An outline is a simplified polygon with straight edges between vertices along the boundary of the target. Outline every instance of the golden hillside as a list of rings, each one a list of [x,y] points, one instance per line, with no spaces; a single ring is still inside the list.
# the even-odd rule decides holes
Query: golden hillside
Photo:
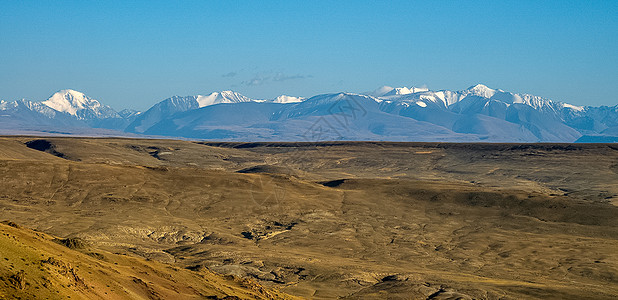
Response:
[[[223,276],[204,270],[192,271],[144,259],[111,253],[97,249],[85,244],[80,239],[59,239],[46,234],[25,229],[12,222],[5,222],[0,225],[0,298],[5,299],[183,299],[292,299],[292,297],[276,291],[264,288],[252,281]]]
[[[4,292],[43,293],[105,298],[155,294],[167,300],[182,295],[211,296],[269,296],[238,281],[227,280],[212,274],[234,275],[300,297],[318,299],[459,299],[612,299],[618,295],[618,147],[612,145],[380,143],[349,142],[309,144],[297,143],[207,143],[167,140],[10,137],[0,139],[0,217],[37,230],[33,232],[2,226],[11,255],[3,263]],[[77,238],[89,245],[87,250],[72,250],[54,243],[43,233],[66,238]],[[29,285],[22,291],[12,280],[22,270]],[[55,273],[74,270],[86,287],[80,289],[80,281]],[[45,262],[50,256],[61,262],[60,267]],[[43,276],[51,281],[49,287],[43,286]],[[29,251],[20,257],[21,245]]]

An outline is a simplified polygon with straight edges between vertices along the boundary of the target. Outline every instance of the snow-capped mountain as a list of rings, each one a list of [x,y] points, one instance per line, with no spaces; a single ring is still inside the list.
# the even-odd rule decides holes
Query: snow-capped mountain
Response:
[[[165,126],[153,120],[142,133],[182,136],[189,135],[194,138],[222,138],[221,131],[226,130],[226,139],[249,140],[256,138],[255,127],[264,130],[263,139],[293,140],[299,138],[299,131],[307,131],[307,121],[318,117],[326,121],[338,121],[329,126],[345,132],[338,139],[427,140],[458,140],[500,142],[573,142],[583,134],[565,123],[564,115],[578,116],[585,108],[554,101],[533,95],[512,93],[478,84],[467,89],[458,91],[431,91],[425,88],[402,88],[382,87],[367,95],[343,93],[320,95],[301,101],[270,101],[252,100],[256,102],[281,103],[285,105],[274,111],[267,109],[270,116],[269,121],[246,125],[245,120],[254,120],[256,112],[241,110],[234,112],[241,107],[237,105],[216,108],[219,114],[227,115],[231,119],[239,119],[235,131],[226,123],[227,128],[217,127],[216,135],[211,134],[217,125],[210,122],[214,108],[202,107],[195,111],[195,106],[183,109],[182,120],[176,119],[174,113],[157,116]],[[403,132],[393,130],[395,124],[390,118],[397,119]],[[362,112],[371,115],[370,119],[356,117]],[[422,122],[414,125],[402,126],[411,120]],[[250,135],[242,135],[248,127],[253,128]],[[435,128],[441,128],[441,138],[437,137]],[[433,135],[424,136],[418,132],[433,132]],[[197,115],[211,116],[206,118]]]
[[[282,95],[270,100],[253,99],[233,91],[214,92],[206,95],[176,96],[165,99],[144,112],[124,110],[119,113],[82,93],[72,90],[61,90],[42,102],[22,100],[12,102],[0,101],[0,131],[60,128],[102,128],[120,130],[128,133],[193,138],[243,141],[274,140],[287,141],[349,140],[434,141],[533,142],[618,141],[618,106],[586,107],[576,106],[528,94],[513,93],[478,84],[463,90],[453,91],[446,90],[434,91],[425,88],[391,87],[385,86],[369,93],[331,93],[305,98]]]
[[[412,88],[403,87],[395,88],[388,86],[383,86],[371,92],[365,94],[376,97],[387,97],[400,95],[404,95],[421,92],[428,91],[428,89],[426,88],[410,87]]]
[[[54,127],[75,126],[87,126],[84,122],[78,120],[67,114],[55,110],[41,103],[23,99],[11,102],[0,101],[0,128],[4,129],[17,128],[26,128],[31,129],[38,126]]]
[[[231,91],[222,91],[220,92],[214,92],[208,95],[204,96],[200,95],[196,96],[196,100],[198,103],[198,107],[203,107],[211,105],[219,104],[224,103],[235,103],[255,101],[255,100],[249,98],[241,94]]]
[[[576,141],[582,134],[565,124],[561,116],[566,111],[579,111],[583,108],[566,104],[527,94],[517,94],[489,88],[481,83],[465,90],[457,91],[423,91],[397,96],[385,96],[379,97],[383,102],[381,107],[385,111],[433,123],[450,129],[455,132],[479,134],[481,138],[489,141],[514,139],[529,142],[549,142]]]
[[[245,103],[215,105],[178,113],[150,127],[144,133],[152,135],[178,136],[201,139],[246,140],[308,141],[331,140],[381,140],[406,141],[412,140],[427,141],[433,140],[444,141],[480,141],[475,136],[455,133],[445,128],[429,123],[387,113],[380,111],[378,102],[371,96],[347,93],[338,93],[314,96],[302,102],[292,103],[249,102]]]
[[[134,121],[126,128],[126,132],[141,133],[149,132],[149,128],[175,114],[183,112],[220,104],[236,104],[248,102],[261,103],[297,103],[302,102],[305,98],[282,95],[270,100],[263,100],[253,99],[233,91],[223,91],[219,92],[214,92],[208,95],[184,96],[175,96],[164,100],[156,104],[150,109],[136,117]]]
[[[281,95],[277,97],[266,102],[277,103],[297,103],[302,102],[307,99],[302,97],[298,97],[283,95]]]
[[[45,101],[39,102],[21,100],[10,102],[4,101],[0,102],[0,129],[4,132],[30,130],[38,132],[60,132],[71,131],[88,132],[88,128],[100,128],[116,130],[124,130],[132,118],[122,116],[110,107],[75,90],[67,89],[55,93]]]
[[[5,100],[0,101],[0,111],[4,113],[3,116],[8,116],[9,113],[13,113],[19,111],[26,111],[40,114],[47,118],[55,118],[57,111],[46,106],[41,103],[29,101],[25,99],[12,102],[3,101]]]
[[[170,117],[175,114],[208,106],[220,104],[226,104],[248,102],[252,102],[256,101],[236,92],[230,91],[224,91],[220,92],[214,92],[208,95],[184,96],[174,96],[164,100],[156,104],[151,108],[138,116],[128,125],[124,131],[138,133],[144,133],[152,126]]]
[[[110,107],[102,104],[97,100],[91,98],[78,91],[67,89],[65,90],[61,90],[55,93],[45,101],[41,103],[59,112],[63,112],[73,116],[81,120],[101,119],[112,118],[120,118],[120,115]]]

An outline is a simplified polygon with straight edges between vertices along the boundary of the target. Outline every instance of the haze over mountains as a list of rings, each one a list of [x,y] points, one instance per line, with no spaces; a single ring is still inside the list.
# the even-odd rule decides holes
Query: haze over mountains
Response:
[[[110,107],[77,91],[62,89],[43,102],[21,100],[12,102],[0,101],[0,134],[61,134],[94,136],[101,135],[142,135],[237,141],[274,141],[364,140],[471,142],[618,142],[618,106],[580,107],[528,94],[512,93],[478,84],[462,91],[432,91],[425,88],[383,87],[367,93],[344,93],[324,94],[306,98],[283,95],[271,100],[253,99],[232,91],[215,92],[208,95],[176,96],[163,100],[144,112],[129,110],[116,111]]]

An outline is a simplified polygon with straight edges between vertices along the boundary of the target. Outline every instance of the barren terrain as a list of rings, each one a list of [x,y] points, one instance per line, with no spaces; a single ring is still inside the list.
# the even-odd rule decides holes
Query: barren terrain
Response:
[[[178,268],[189,279],[209,275],[227,286],[238,287],[240,292],[216,295],[287,297],[277,289],[293,296],[318,299],[524,299],[610,299],[618,297],[618,144],[462,144],[358,142],[301,143],[225,143],[135,139],[0,137],[0,218],[46,234],[85,241],[90,249],[78,253],[103,253],[122,265],[144,268],[144,264],[157,264],[157,269]],[[237,283],[244,278],[276,291],[260,294]],[[136,282],[126,281],[133,273],[121,273],[113,281],[131,291]],[[3,225],[2,230],[23,240],[35,234],[22,228],[23,233],[13,233],[14,227]],[[80,254],[94,273],[96,257]],[[90,295],[73,285],[76,297]],[[148,286],[163,286],[153,278]],[[0,256],[8,257],[5,248],[0,248]],[[17,273],[0,275],[10,279]],[[170,290],[157,290],[161,296]],[[104,282],[99,276],[92,281]],[[23,262],[34,258],[23,256]]]

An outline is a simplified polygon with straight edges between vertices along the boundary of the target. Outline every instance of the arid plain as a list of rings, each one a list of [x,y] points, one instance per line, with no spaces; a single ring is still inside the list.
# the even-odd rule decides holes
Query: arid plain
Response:
[[[365,142],[281,143],[222,143],[148,139],[0,137],[0,218],[15,226],[1,225],[0,250],[0,297],[42,295],[51,298],[139,298],[164,299],[198,297],[358,299],[610,299],[618,297],[618,144],[458,144]],[[72,281],[50,280],[53,269],[72,275]],[[54,240],[75,242],[68,246],[50,242]],[[29,252],[17,251],[24,246]]]

